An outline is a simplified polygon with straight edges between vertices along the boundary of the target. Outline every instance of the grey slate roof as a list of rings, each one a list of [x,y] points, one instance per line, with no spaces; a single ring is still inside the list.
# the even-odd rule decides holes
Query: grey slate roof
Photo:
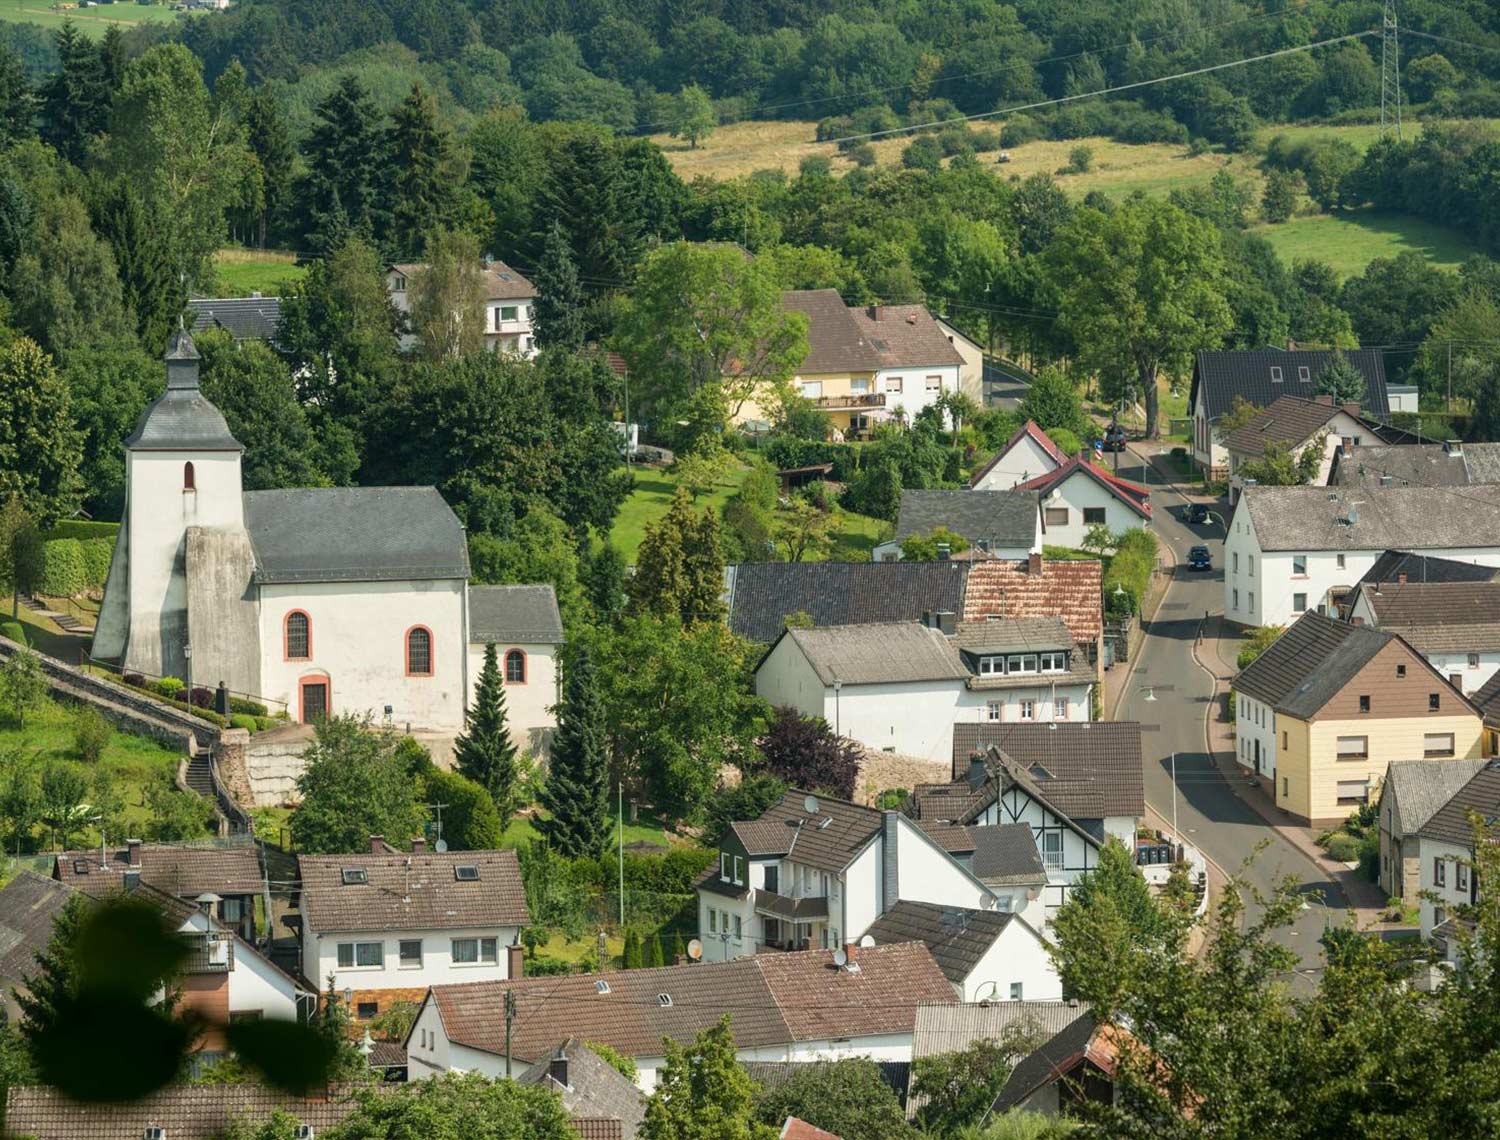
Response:
[[[1332,485],[1373,487],[1380,485],[1382,476],[1389,476],[1394,485],[1419,487],[1480,485],[1500,483],[1500,443],[1465,443],[1458,454],[1450,453],[1446,444],[1402,445],[1364,445],[1356,447],[1347,455],[1339,455],[1329,478]]]
[[[210,298],[194,298],[188,303],[193,315],[192,328],[195,332],[213,328],[220,328],[230,333],[235,340],[256,339],[270,342],[275,339],[280,323],[280,298],[273,296]]]
[[[344,487],[253,491],[244,493],[246,521],[256,555],[258,580],[263,583],[460,579],[468,577],[469,567],[464,529],[435,487]]]
[[[927,946],[946,978],[956,984],[962,984],[1016,916],[1010,913],[950,907],[903,900],[880,916],[866,932],[878,946],[903,942],[922,942]]]
[[[955,561],[939,562],[886,561],[882,562],[773,562],[732,565],[725,569],[729,627],[739,636],[769,644],[781,633],[788,615],[805,613],[816,627],[917,620],[928,610],[961,613],[969,563]]]
[[[512,850],[486,850],[480,851],[298,856],[302,887],[301,908],[306,929],[320,933],[372,930],[381,931],[528,925],[529,916],[516,853]],[[344,883],[342,873],[347,867],[365,870],[365,883]],[[459,881],[456,867],[476,866],[478,878]]]
[[[809,629],[791,628],[783,634],[803,653],[825,687],[839,681],[846,685],[963,680],[969,675],[944,634],[914,621],[872,624]]]
[[[1356,626],[1308,610],[1234,680],[1233,688],[1301,720],[1312,716],[1343,688],[1370,660],[1396,638],[1392,633],[1366,626]]]
[[[1411,550],[1466,548],[1487,542],[1486,536],[1500,535],[1500,486],[1489,485],[1461,488],[1365,487],[1354,493],[1319,487],[1248,487],[1243,491],[1239,508],[1249,512],[1261,548],[1266,551],[1355,551],[1400,549]]]
[[[795,855],[795,861],[824,871],[837,872],[846,867],[882,828],[882,813],[878,810],[821,795],[817,796],[818,812],[810,816],[804,808],[809,793],[792,788],[775,804],[749,825],[756,837],[753,841],[760,854]],[[775,841],[777,828],[784,836],[781,843]]]
[[[990,826],[968,826],[967,830],[974,845],[971,866],[971,872],[987,886],[1009,886],[1047,883],[1048,876],[1031,827],[1023,822]]]
[[[1422,654],[1479,652],[1500,649],[1500,581],[1460,582],[1408,582],[1402,583],[1389,582],[1356,587],[1356,593],[1373,611],[1379,628],[1398,634]],[[1356,598],[1350,597],[1351,612]]]
[[[994,1112],[1003,1112],[1020,1104],[1028,1097],[1050,1082],[1066,1078],[1081,1061],[1085,1060],[1099,1026],[1091,1013],[1083,1013],[1016,1064],[990,1109]]]
[[[960,535],[974,545],[985,541],[994,549],[1030,549],[1036,542],[1040,519],[1039,497],[1036,492],[1014,491],[979,491],[961,490],[902,490],[895,541],[900,542],[914,535],[925,535],[941,526]]]
[[[571,1037],[560,1043],[519,1076],[519,1083],[540,1085],[558,1093],[569,1116],[619,1120],[624,1140],[632,1140],[645,1117],[645,1098],[636,1085],[620,1073],[580,1040]],[[566,1084],[560,1084],[551,1074],[552,1059],[560,1057],[566,1060]]]
[[[971,754],[994,747],[1021,769],[1028,770],[1050,803],[1075,820],[1120,816],[1138,817],[1144,814],[1144,799],[1141,724],[1129,721],[1057,722],[1054,730],[1048,723],[1014,723],[964,722],[953,725],[953,774],[960,781],[967,771]]]
[[[961,650],[978,655],[1022,652],[1049,649],[1071,649],[1075,642],[1062,617],[1005,618],[984,621],[962,622],[957,625],[955,641]]]
[[[1247,350],[1201,351],[1196,357],[1188,404],[1189,409],[1195,408],[1199,388],[1203,390],[1209,419],[1216,419],[1230,410],[1234,396],[1239,395],[1256,407],[1268,407],[1279,397],[1285,395],[1309,397],[1316,394],[1317,380],[1334,355],[1330,350],[1285,350],[1268,348]],[[1383,419],[1389,416],[1388,395],[1382,353],[1377,349],[1344,350],[1345,359],[1366,378],[1366,394],[1361,403],[1366,412]],[[1281,368],[1282,382],[1272,380],[1272,366]],[[1308,367],[1309,380],[1301,380],[1299,370]]]
[[[1493,822],[1500,813],[1500,760],[1491,759],[1435,812],[1418,831],[1422,837],[1468,846],[1472,843],[1473,834],[1470,819],[1471,814],[1479,816],[1482,821]]]
[[[1392,809],[1390,831],[1399,838],[1419,832],[1437,811],[1488,763],[1482,759],[1460,759],[1442,760],[1421,759],[1390,762],[1388,767],[1381,796]]]
[[[507,643],[562,644],[563,628],[553,586],[549,584],[535,585],[470,585],[468,589],[469,605],[469,639],[471,643]]]
[[[124,442],[129,450],[242,451],[242,446],[233,436],[221,411],[200,392],[198,380],[198,353],[188,332],[180,329],[173,333],[165,355],[167,380],[166,391],[143,410],[132,433]]]
[[[1500,580],[1500,568],[1479,565],[1441,557],[1388,549],[1378,558],[1360,580],[1358,584],[1396,582],[1403,573],[1410,582],[1475,582]]]
[[[52,935],[55,919],[76,891],[63,883],[23,869],[0,892],[0,985],[3,989],[3,999],[9,1006],[13,987],[24,987],[24,978],[36,972],[35,955],[45,949]]]

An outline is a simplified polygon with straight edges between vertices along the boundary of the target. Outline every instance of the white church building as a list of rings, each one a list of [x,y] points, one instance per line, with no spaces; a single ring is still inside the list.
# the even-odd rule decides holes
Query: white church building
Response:
[[[220,411],[199,391],[199,356],[187,331],[177,331],[166,353],[167,391],[148,406],[126,442],[126,505],[94,637],[92,655],[148,677],[177,676],[191,687],[215,688],[220,682],[305,722],[337,712],[369,713],[378,721],[441,733],[458,731],[488,643],[495,643],[504,677],[510,725],[518,744],[540,747],[554,721],[562,627],[552,586],[470,586],[465,528],[434,487],[350,487],[243,491],[241,478],[242,451]]]

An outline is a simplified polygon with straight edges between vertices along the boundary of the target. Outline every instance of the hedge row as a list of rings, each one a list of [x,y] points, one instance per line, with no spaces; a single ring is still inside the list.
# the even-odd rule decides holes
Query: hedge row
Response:
[[[113,540],[102,538],[82,539],[68,537],[51,539],[42,543],[42,572],[36,588],[43,595],[54,597],[72,597],[91,589],[102,589],[107,578],[113,551]]]
[[[1117,600],[1116,587],[1122,588],[1128,601],[1128,612],[1138,614],[1148,589],[1158,554],[1157,540],[1152,532],[1142,529],[1131,529],[1124,532],[1103,576],[1103,591],[1107,606],[1112,614],[1124,612],[1127,607]]]
[[[105,539],[112,543],[118,533],[121,523],[78,520],[65,520],[59,522],[44,533],[43,538],[47,540],[70,538],[82,540],[97,539]]]

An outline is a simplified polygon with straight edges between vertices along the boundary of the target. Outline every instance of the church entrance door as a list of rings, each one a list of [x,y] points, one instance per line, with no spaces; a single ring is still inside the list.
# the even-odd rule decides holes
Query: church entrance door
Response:
[[[306,723],[314,723],[328,716],[328,682],[326,678],[304,680],[301,684],[301,722]]]

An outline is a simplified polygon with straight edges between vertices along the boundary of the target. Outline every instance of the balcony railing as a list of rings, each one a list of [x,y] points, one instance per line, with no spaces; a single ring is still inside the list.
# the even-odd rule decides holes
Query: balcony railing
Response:
[[[754,910],[763,916],[789,922],[807,922],[828,918],[829,909],[827,896],[790,897],[763,889],[754,891]]]
[[[812,403],[820,409],[860,409],[883,408],[885,404],[885,393],[853,393],[841,396],[814,397]]]

